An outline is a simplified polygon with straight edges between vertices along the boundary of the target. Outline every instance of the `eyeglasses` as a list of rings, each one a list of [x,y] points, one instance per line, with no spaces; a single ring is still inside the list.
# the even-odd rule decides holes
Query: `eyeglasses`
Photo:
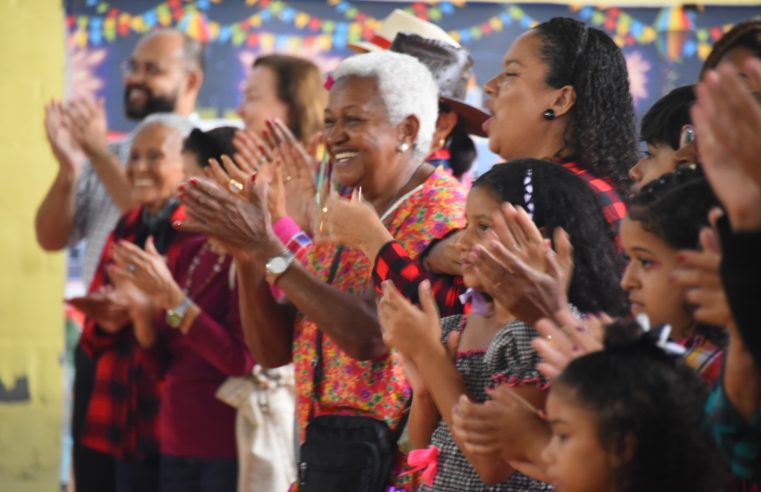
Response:
[[[148,77],[155,77],[167,74],[170,70],[167,66],[163,66],[153,62],[140,62],[133,60],[125,60],[120,65],[120,69],[123,76],[129,76],[139,74],[141,73]]]

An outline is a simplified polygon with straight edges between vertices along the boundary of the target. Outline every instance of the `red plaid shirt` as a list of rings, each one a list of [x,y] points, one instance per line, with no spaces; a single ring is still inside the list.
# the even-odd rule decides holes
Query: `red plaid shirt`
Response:
[[[96,363],[95,380],[86,415],[81,438],[81,442],[88,447],[117,457],[149,457],[158,453],[159,421],[159,405],[162,385],[148,374],[144,367],[145,355],[138,347],[131,325],[126,326],[116,334],[110,334],[102,330],[93,319],[87,318],[80,342],[85,351]],[[145,238],[145,229],[142,225],[141,217],[142,209],[138,208],[127,213],[119,221],[107,241],[89,291],[93,292],[102,286],[110,284],[105,267],[111,263],[111,247],[116,241],[125,240],[141,245]],[[171,222],[184,219],[184,208],[180,206],[174,210],[164,228],[164,241],[157,241],[157,249],[166,256],[170,266],[174,263],[185,241],[195,236],[171,230]]]
[[[566,162],[561,164],[562,166],[583,178],[596,193],[601,203],[606,220],[610,223],[616,237],[618,237],[620,223],[626,214],[626,206],[612,184],[605,179],[596,177],[584,169],[574,162]]]
[[[427,279],[431,282],[431,287],[439,309],[441,317],[457,314],[463,314],[469,312],[469,305],[463,305],[459,297],[466,289],[462,276],[440,275],[434,274],[425,269],[420,263],[412,259],[404,248],[397,241],[391,241],[382,247],[377,256],[373,270],[373,282],[377,292],[380,293],[380,284],[386,280],[392,280],[397,289],[409,300],[415,304],[419,304],[418,288],[420,282]]]

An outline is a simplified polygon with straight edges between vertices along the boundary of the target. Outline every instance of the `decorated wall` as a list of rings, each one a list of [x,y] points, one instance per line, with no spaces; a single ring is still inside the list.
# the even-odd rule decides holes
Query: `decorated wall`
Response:
[[[194,37],[208,43],[209,70],[198,104],[203,117],[231,117],[240,99],[240,85],[252,61],[258,54],[279,51],[299,54],[317,61],[326,72],[350,53],[347,43],[369,37],[382,19],[394,8],[403,8],[420,17],[439,24],[471,51],[475,60],[476,82],[470,97],[477,102],[480,98],[478,86],[497,73],[505,49],[517,35],[534,25],[555,16],[567,16],[577,18],[610,34],[623,49],[629,66],[632,92],[638,113],[642,114],[658,97],[674,87],[694,82],[702,63],[715,41],[736,22],[761,15],[760,6],[742,7],[713,6],[698,8],[667,7],[663,8],[612,8],[571,6],[563,4],[500,4],[472,1],[428,2],[351,1],[345,0],[202,0],[192,1],[172,0],[161,2],[146,0],[69,0],[66,5],[66,24],[69,35],[71,89],[72,93],[93,93],[106,96],[109,119],[114,130],[127,131],[132,124],[123,117],[119,63],[127,57],[139,36],[155,26],[177,25]]]

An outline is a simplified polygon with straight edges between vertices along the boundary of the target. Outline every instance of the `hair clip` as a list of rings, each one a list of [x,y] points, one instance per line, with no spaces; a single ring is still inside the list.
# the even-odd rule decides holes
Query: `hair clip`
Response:
[[[671,325],[667,324],[660,325],[652,329],[649,318],[647,314],[641,313],[634,318],[642,328],[644,333],[643,336],[653,340],[656,346],[667,354],[675,356],[681,356],[686,353],[686,349],[677,343],[669,341],[669,337],[672,330]],[[656,335],[655,330],[659,330]]]
[[[330,90],[334,84],[335,82],[332,76],[333,75],[328,75],[324,83],[324,87],[326,90]]]
[[[524,202],[526,206],[526,211],[533,220],[534,211],[535,209],[533,201],[533,190],[532,173],[532,169],[528,169],[524,178],[523,184],[524,188]]]

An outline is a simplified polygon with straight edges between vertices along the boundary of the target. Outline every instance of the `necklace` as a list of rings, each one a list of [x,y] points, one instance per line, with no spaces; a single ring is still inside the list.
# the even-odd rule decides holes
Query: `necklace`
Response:
[[[191,289],[195,272],[199,265],[200,265],[202,256],[207,252],[212,252],[211,250],[209,241],[207,240],[193,258],[189,267],[182,291],[190,298],[197,297],[209,284],[218,273],[222,271],[222,266],[226,259],[226,254],[217,254],[217,261],[213,266],[211,271],[197,289],[192,296],[190,294]]]
[[[414,188],[400,197],[401,193],[413,180],[425,163],[423,160],[415,169],[404,185],[397,190],[389,202],[390,204],[381,215],[381,221],[384,222],[397,207],[405,200],[421,188],[422,184]]]

